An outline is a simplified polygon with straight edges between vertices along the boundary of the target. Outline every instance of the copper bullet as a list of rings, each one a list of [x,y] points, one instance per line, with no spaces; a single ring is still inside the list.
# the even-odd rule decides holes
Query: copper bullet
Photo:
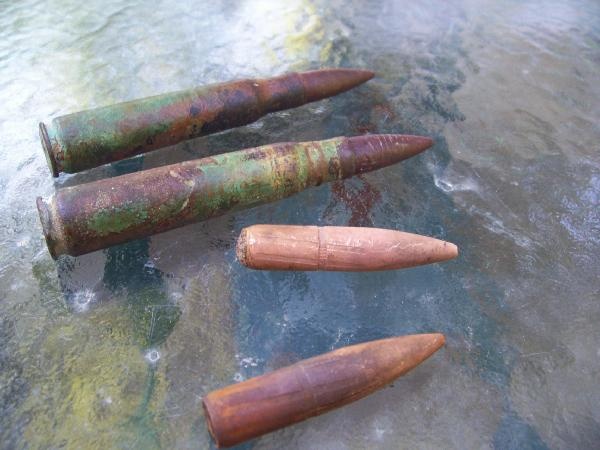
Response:
[[[211,392],[202,399],[209,430],[218,447],[229,447],[278,429],[324,413],[364,397],[384,387],[422,362],[439,349],[445,342],[444,335],[435,333],[411,335],[378,340],[342,348],[319,356],[304,360],[292,365],[258,377]]]
[[[249,268],[266,270],[335,271],[373,271],[399,269],[449,260],[457,256],[458,250],[454,244],[429,237],[387,229],[356,227],[273,225],[253,225],[242,230],[237,243],[237,256],[240,262]]]
[[[268,79],[244,79],[178,91],[74,113],[55,118],[48,126],[40,122],[40,137],[51,172],[56,178],[61,172],[74,173],[205,135],[252,123],[269,113],[296,107],[342,93],[367,81],[374,76],[373,72],[366,70],[338,68],[292,73]]]

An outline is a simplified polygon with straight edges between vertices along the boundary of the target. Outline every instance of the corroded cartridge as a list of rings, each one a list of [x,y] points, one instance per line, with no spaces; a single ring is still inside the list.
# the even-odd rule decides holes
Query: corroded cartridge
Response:
[[[346,347],[309,359],[258,377],[211,392],[203,398],[203,405],[209,430],[218,447],[229,447],[278,429],[324,413],[362,398],[387,385],[421,363],[439,349],[446,342],[443,334],[418,334],[379,340]]]
[[[375,76],[372,71],[353,69],[324,69],[299,73],[292,73],[269,79],[245,79],[164,94],[70,114],[53,119],[49,126],[40,122],[40,138],[51,170],[55,178],[61,172],[74,173],[191,139],[227,129],[252,123],[268,113],[296,107],[341,93],[365,82]]]
[[[458,250],[454,244],[429,237],[387,229],[356,227],[273,225],[253,225],[242,230],[237,243],[237,256],[240,262],[250,268],[270,270],[333,271],[371,271],[399,269],[448,260],[457,256]]]
[[[46,240],[51,254],[55,257],[62,254],[79,255],[127,241],[144,237],[236,210],[284,198],[312,186],[353,176],[393,164],[419,153],[432,145],[432,140],[424,137],[400,135],[369,135],[348,138],[342,137],[321,141],[298,143],[279,143],[156,168],[62,189],[46,201],[38,197],[37,204]]]

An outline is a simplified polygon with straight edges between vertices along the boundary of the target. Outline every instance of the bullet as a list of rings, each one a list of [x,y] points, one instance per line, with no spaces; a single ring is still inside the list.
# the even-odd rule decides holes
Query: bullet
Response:
[[[229,447],[284,427],[324,413],[364,397],[386,386],[421,363],[439,349],[445,342],[444,335],[435,333],[411,335],[373,341],[346,347],[308,359],[264,375],[211,392],[203,398],[203,406],[209,431],[218,447]]]
[[[348,138],[342,137],[321,141],[298,143],[279,143],[156,168],[62,189],[47,200],[37,198],[37,205],[49,250],[53,258],[64,253],[76,256],[220,215],[232,210],[247,208],[290,196],[309,187],[367,172],[404,160],[430,147],[433,140],[424,137],[401,135],[369,135]]]
[[[273,270],[324,271],[373,271],[399,269],[449,260],[456,257],[458,253],[457,245],[429,237],[387,229],[358,227],[271,225],[253,225],[242,230],[238,239],[236,251],[239,261],[246,266],[253,269]]]
[[[268,113],[296,107],[342,93],[371,79],[374,75],[372,71],[353,69],[323,69],[314,71],[286,74],[278,77],[265,79],[246,79],[188,89],[70,114],[53,119],[49,126],[40,122],[40,137],[52,175],[57,177],[60,172],[73,173],[130,157],[201,136],[252,123]]]

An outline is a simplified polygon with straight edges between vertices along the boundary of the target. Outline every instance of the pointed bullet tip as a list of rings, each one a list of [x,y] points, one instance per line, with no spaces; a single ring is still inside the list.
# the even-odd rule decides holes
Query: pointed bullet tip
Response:
[[[350,176],[371,171],[377,169],[405,160],[422,152],[433,145],[433,140],[427,137],[410,135],[390,134],[376,134],[374,135],[363,135],[343,139],[340,147],[341,159],[344,161],[348,160],[352,162],[348,169],[344,171],[346,176]]]
[[[435,342],[439,343],[439,347],[438,348],[444,345],[445,343],[445,335],[444,335],[441,333],[432,333],[432,337],[433,337]]]
[[[441,348],[445,343],[445,338],[444,334],[440,333],[427,333],[419,335],[423,340],[427,342],[427,346],[429,350],[427,351],[427,355],[431,355]]]
[[[379,135],[366,135],[379,138],[381,142],[394,147],[403,149],[407,157],[413,156],[424,151],[433,146],[434,142],[431,138],[425,136],[413,135],[389,134],[383,134]]]
[[[434,142],[431,138],[423,136],[407,135],[406,137],[405,135],[407,150],[409,154],[407,157],[416,155],[428,149],[433,146]]]
[[[435,141],[431,138],[427,137],[423,137],[424,143],[425,146],[426,144],[426,148],[433,146],[434,142]]]
[[[444,344],[445,342],[445,338],[444,334],[436,332],[434,333],[427,333],[419,334],[415,335],[427,341],[440,344],[440,346]]]
[[[438,253],[440,261],[444,261],[456,258],[458,255],[458,247],[454,244],[446,241],[442,241],[438,240]]]
[[[416,154],[428,149],[434,145],[434,142],[432,138],[421,136],[410,135],[411,143],[414,148],[415,154]]]
[[[314,72],[319,72],[328,73],[337,76],[342,77],[342,76],[348,79],[351,79],[358,84],[365,82],[373,78],[376,74],[375,72],[367,69],[349,68],[326,68]]]
[[[356,79],[354,80],[362,80],[359,82],[365,82],[371,79],[375,76],[375,72],[365,69],[339,69],[351,75]]]
[[[396,348],[401,361],[407,361],[408,365],[403,368],[409,370],[417,366],[437,352],[445,343],[445,336],[440,333],[421,333],[412,335],[398,336],[390,341],[395,343],[391,346]]]
[[[312,102],[336,95],[351,89],[369,80],[374,77],[375,73],[368,70],[359,69],[331,68],[299,73],[305,90],[305,97],[307,102]]]

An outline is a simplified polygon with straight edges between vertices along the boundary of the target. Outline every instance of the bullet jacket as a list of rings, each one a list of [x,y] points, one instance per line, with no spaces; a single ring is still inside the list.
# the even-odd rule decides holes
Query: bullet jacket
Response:
[[[62,189],[46,201],[38,197],[37,204],[48,247],[53,257],[63,254],[79,255],[117,244],[151,235],[236,210],[250,207],[287,197],[310,187],[388,166],[421,152],[432,145],[432,140],[426,137],[398,135],[370,135],[348,138],[344,137],[315,142],[274,144],[166,166]]]
[[[354,227],[274,225],[255,225],[242,229],[237,244],[237,255],[240,262],[250,268],[270,270],[337,271],[370,271],[399,269],[448,260],[457,256],[458,250],[454,244],[424,236],[392,230],[374,228]]]
[[[203,398],[203,405],[209,430],[218,447],[232,446],[275,430],[324,413],[362,398],[387,385],[421,363],[439,349],[446,342],[443,334],[419,334],[373,341],[343,348],[305,360],[275,371],[210,393]]]
[[[353,69],[324,69],[299,73],[292,73],[269,79],[246,79],[174,92],[66,115],[53,119],[49,126],[40,122],[40,136],[49,166],[54,176],[58,176],[60,172],[74,173],[178,143],[185,140],[252,123],[268,113],[296,107],[341,93],[365,82],[374,76],[372,71]]]

